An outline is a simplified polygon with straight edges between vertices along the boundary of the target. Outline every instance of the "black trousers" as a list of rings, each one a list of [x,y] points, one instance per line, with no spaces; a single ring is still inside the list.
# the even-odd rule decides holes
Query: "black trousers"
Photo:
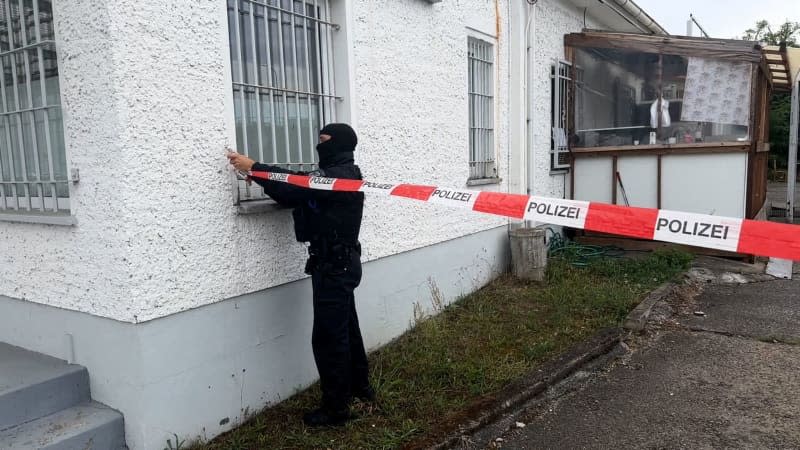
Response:
[[[356,311],[353,291],[360,283],[362,273],[359,251],[352,250],[345,258],[341,259],[335,264],[321,264],[312,271],[313,303],[314,316],[312,338],[312,348],[321,383],[323,406],[332,409],[342,409],[348,406],[353,392],[369,386],[367,360]]]

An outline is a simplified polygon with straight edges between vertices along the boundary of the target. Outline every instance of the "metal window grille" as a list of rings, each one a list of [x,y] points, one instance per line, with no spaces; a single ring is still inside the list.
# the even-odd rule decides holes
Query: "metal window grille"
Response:
[[[0,108],[0,212],[16,214],[69,214],[69,178],[67,172],[59,89],[58,71],[51,0],[0,0],[0,100],[2,104]]]
[[[551,140],[551,169],[555,170],[568,169],[570,165],[569,160],[570,152],[569,148],[568,135],[570,129],[569,110],[568,106],[571,77],[571,63],[559,60],[551,67],[552,91],[551,127],[552,131]]]
[[[469,179],[496,178],[494,139],[494,81],[493,77],[494,53],[492,44],[475,38],[468,38],[468,81],[469,115]]]
[[[340,27],[329,21],[330,7],[328,0],[227,0],[237,147],[239,151],[258,161],[282,166],[294,170],[312,170],[316,162],[315,146],[318,140],[318,131],[322,125],[335,120],[335,107],[334,80],[332,66],[332,32]],[[262,189],[239,182],[239,200],[264,199]]]

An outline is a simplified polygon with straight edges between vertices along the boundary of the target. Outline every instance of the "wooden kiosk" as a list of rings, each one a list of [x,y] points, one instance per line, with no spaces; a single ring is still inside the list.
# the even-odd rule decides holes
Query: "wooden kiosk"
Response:
[[[575,199],[743,218],[765,218],[768,151],[768,104],[772,86],[771,65],[758,42],[590,31],[565,35],[566,55],[571,71],[567,106],[553,131],[554,140],[565,141],[570,150],[571,197]]]

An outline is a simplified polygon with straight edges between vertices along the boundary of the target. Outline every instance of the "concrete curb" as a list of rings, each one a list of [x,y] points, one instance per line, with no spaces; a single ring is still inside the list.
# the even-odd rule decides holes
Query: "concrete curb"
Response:
[[[640,332],[644,329],[648,318],[654,305],[673,293],[678,286],[673,282],[669,282],[662,285],[652,292],[638,305],[629,313],[623,325],[623,328],[631,331]]]
[[[404,448],[427,448],[433,450],[439,450],[451,448],[461,442],[462,436],[473,433],[493,422],[502,415],[509,412],[540,394],[550,387],[570,376],[587,363],[607,353],[618,344],[625,333],[622,328],[613,328],[600,331],[589,339],[576,345],[558,357],[546,363],[505,388],[496,396],[498,400],[493,404],[483,409],[481,413],[458,428],[458,430],[449,434],[437,444],[426,446],[412,443]]]

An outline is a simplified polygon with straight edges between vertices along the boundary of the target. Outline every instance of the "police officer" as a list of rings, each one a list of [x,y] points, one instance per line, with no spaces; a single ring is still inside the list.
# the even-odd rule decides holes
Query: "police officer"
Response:
[[[268,195],[279,204],[292,208],[297,241],[309,243],[306,271],[312,278],[314,318],[312,336],[312,348],[321,383],[322,397],[321,407],[304,415],[304,422],[310,426],[339,425],[350,419],[349,404],[353,396],[365,401],[373,401],[375,394],[369,383],[367,359],[356,312],[353,291],[359,285],[362,273],[360,257],[361,249],[358,241],[363,209],[364,194],[360,192],[341,192],[307,189],[280,182],[255,179]],[[357,134],[348,124],[327,124],[319,133],[319,143],[316,148],[319,156],[319,170],[311,173],[294,172],[278,167],[255,162],[243,155],[231,152],[227,155],[231,164],[239,171],[251,170],[352,179],[363,179],[359,167],[354,164],[354,151],[357,144]]]

